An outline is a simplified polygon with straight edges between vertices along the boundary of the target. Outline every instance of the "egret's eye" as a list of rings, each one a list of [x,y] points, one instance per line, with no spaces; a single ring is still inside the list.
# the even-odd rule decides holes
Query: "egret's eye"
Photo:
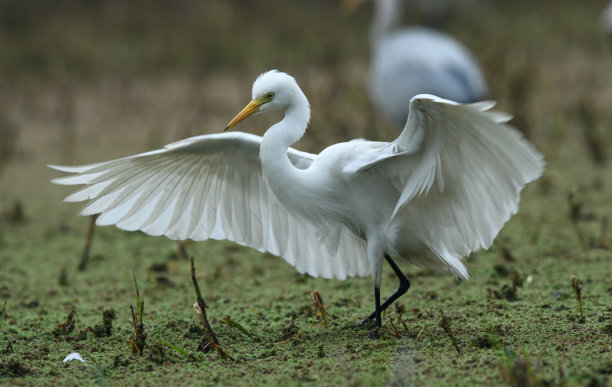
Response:
[[[271,92],[267,94],[266,97],[269,100],[273,99],[274,95],[275,94]]]

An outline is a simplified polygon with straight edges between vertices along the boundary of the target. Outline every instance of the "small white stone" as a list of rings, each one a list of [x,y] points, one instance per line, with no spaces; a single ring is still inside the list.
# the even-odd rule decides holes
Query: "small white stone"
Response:
[[[85,361],[78,352],[74,352],[65,357],[63,361],[64,363],[73,360],[78,360],[82,362],[86,362]]]

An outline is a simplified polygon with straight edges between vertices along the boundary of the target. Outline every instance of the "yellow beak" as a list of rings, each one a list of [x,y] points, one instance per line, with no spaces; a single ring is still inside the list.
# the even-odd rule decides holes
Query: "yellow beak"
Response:
[[[257,98],[259,99],[254,99],[231,120],[224,130],[224,132],[228,130],[237,124],[257,111],[260,106],[266,102],[263,98]]]

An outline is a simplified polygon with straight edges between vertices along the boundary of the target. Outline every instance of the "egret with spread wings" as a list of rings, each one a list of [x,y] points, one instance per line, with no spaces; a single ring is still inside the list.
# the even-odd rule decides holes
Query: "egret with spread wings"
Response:
[[[304,134],[310,119],[310,104],[292,76],[274,70],[262,74],[253,84],[252,101],[228,124],[226,131],[250,115],[272,110],[284,110],[284,118],[267,130],[263,137],[239,132],[229,132],[192,137],[169,145],[162,149],[97,164],[73,167],[51,166],[72,175],[53,180],[58,184],[86,186],[64,200],[71,202],[88,201],[80,215],[100,214],[96,223],[182,240],[226,239],[280,256],[302,273],[329,278],[345,279],[352,276],[373,275],[376,309],[368,318],[381,325],[381,312],[408,289],[410,282],[391,258],[400,257],[422,267],[446,271],[461,278],[469,276],[462,259],[477,249],[489,247],[502,226],[518,208],[520,192],[527,183],[539,177],[544,169],[543,157],[517,131],[506,125],[509,115],[489,111],[492,102],[464,105],[426,95],[416,96],[410,103],[410,114],[404,130],[397,139],[389,143],[357,140],[332,145],[317,155],[303,152],[291,148]],[[399,289],[381,305],[380,300],[381,271],[385,258],[400,279]]]

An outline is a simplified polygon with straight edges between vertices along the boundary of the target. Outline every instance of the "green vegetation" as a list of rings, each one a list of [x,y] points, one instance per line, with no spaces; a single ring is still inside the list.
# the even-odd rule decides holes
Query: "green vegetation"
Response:
[[[0,384],[98,384],[347,385],[414,384],[608,385],[612,384],[612,232],[608,225],[612,215],[610,141],[605,132],[612,121],[612,59],[598,19],[606,1],[486,2],[484,9],[455,11],[444,26],[467,44],[482,62],[500,110],[520,114],[516,121],[545,155],[549,166],[544,177],[525,190],[519,211],[505,227],[494,246],[469,258],[471,280],[461,282],[402,263],[413,287],[383,317],[384,327],[373,340],[370,329],[356,324],[373,310],[372,278],[357,278],[344,281],[316,279],[300,274],[278,258],[224,241],[191,242],[182,247],[167,239],[105,227],[97,228],[85,271],[78,269],[90,219],[73,215],[79,207],[59,202],[70,191],[48,183],[56,175],[45,164],[82,164],[138,153],[190,135],[219,131],[249,99],[253,78],[271,67],[295,74],[311,102],[313,113],[311,129],[297,147],[314,152],[334,142],[360,136],[383,139],[394,135],[387,123],[374,117],[366,97],[369,8],[365,6],[353,15],[342,14],[335,2],[241,1],[116,2],[72,1],[59,5],[54,2],[5,1],[0,4],[1,49],[0,74],[0,166]],[[193,256],[209,322],[233,363],[212,352],[193,306],[197,300],[183,248]],[[141,355],[132,353],[133,323],[131,303],[147,338]],[[244,129],[260,134],[276,117],[256,117]],[[390,294],[396,286],[394,273],[385,266],[382,295]],[[71,352],[79,352],[86,361],[61,362]],[[135,304],[134,276],[144,309]],[[407,21],[417,20],[417,13],[407,12]]]

